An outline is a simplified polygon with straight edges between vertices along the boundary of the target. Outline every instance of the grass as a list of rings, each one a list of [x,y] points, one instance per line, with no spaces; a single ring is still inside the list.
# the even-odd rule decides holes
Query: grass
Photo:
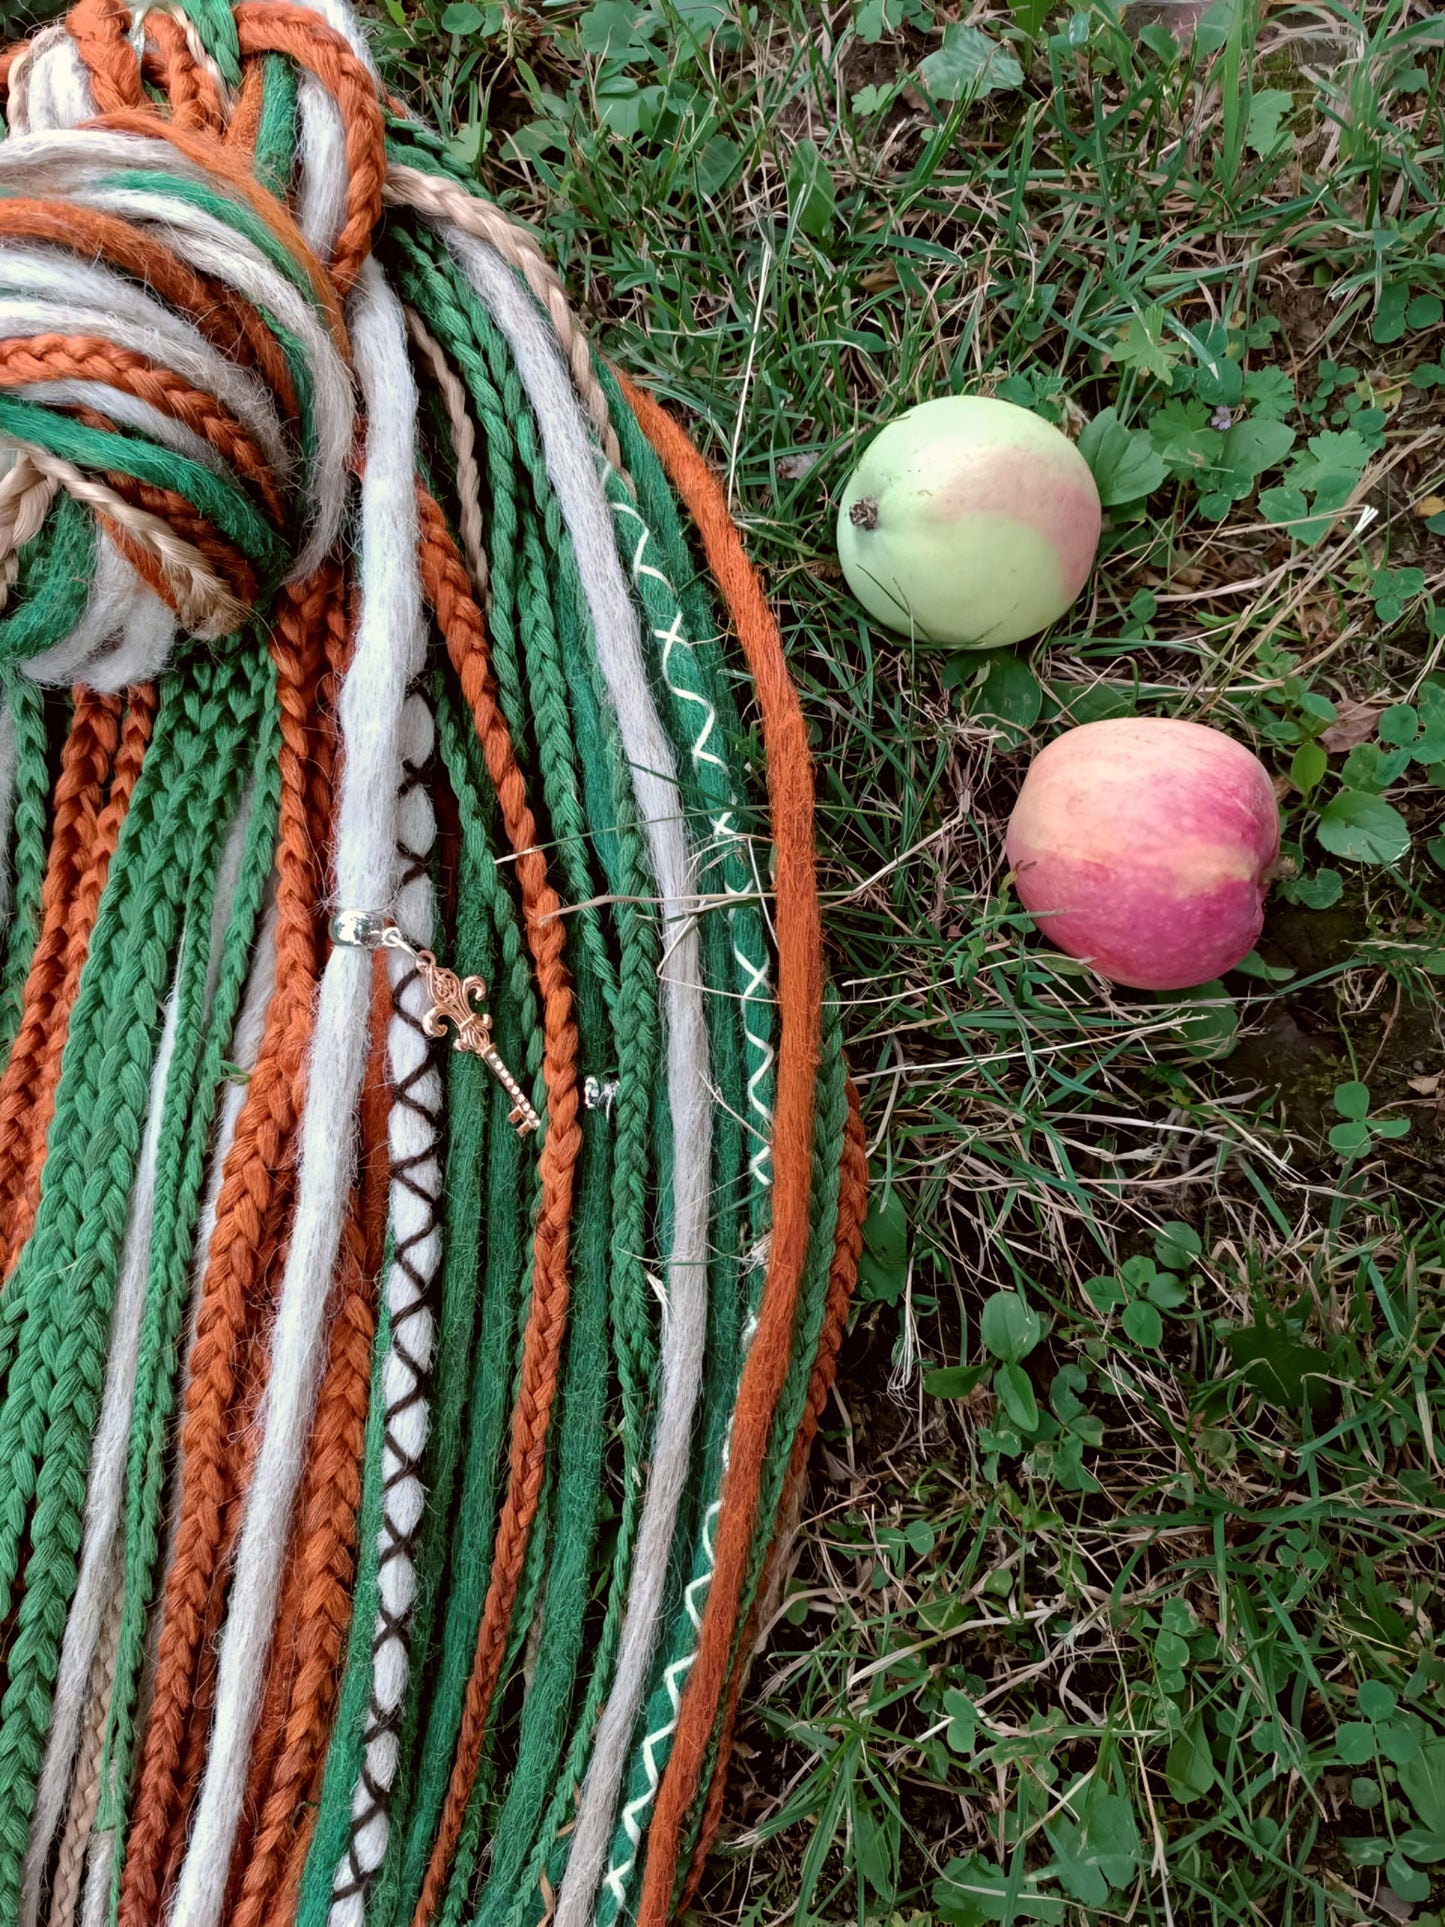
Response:
[[[1435,1919],[1445,1853],[1442,1231],[1440,823],[1444,753],[1399,714],[1385,727],[1429,753],[1402,765],[1378,712],[1427,706],[1445,632],[1441,446],[1440,27],[1416,10],[1320,5],[1208,20],[1193,54],[1101,7],[936,17],[923,5],[601,6],[479,13],[466,36],[410,10],[389,38],[398,77],[451,127],[492,188],[543,231],[616,358],[691,414],[768,572],[817,747],[831,937],[876,1173],[863,1290],[791,1575],[752,1681],[728,1827],[697,1910],[705,1922],[1312,1924]],[[1000,834],[1030,750],[1068,720],[1132,710],[1206,717],[1257,746],[1279,778],[1294,869],[1254,960],[1199,1003],[1113,996],[1030,934],[1006,880]],[[1087,597],[1041,648],[987,658],[916,651],[866,623],[840,584],[831,537],[837,494],[870,431],[907,403],[958,387],[1006,393],[1084,432],[1111,511],[1103,558]],[[1368,795],[1398,819],[1378,845],[1350,825]],[[990,92],[939,76],[949,50]]]
[[[1445,1920],[1445,1025],[1445,840],[1445,364],[1441,198],[1445,23],[1417,0],[1212,8],[1191,43],[1181,5],[1055,7],[1042,0],[970,15],[922,0],[616,0],[514,7],[481,0],[375,0],[388,75],[547,241],[614,358],[690,415],[767,572],[815,739],[831,950],[868,1120],[874,1180],[862,1286],[787,1583],[751,1683],[727,1826],[695,1913],[699,1922],[971,1927],[1036,1922],[1285,1927]],[[1255,746],[1278,779],[1290,867],[1248,966],[1192,1000],[1114,994],[1035,937],[1009,889],[1001,833],[1030,752],[1068,722],[1131,711],[1204,717]],[[1082,433],[1110,512],[1098,572],[1073,614],[1036,648],[986,655],[928,653],[867,624],[841,584],[831,540],[837,495],[871,431],[908,403],[952,389],[1004,393]]]

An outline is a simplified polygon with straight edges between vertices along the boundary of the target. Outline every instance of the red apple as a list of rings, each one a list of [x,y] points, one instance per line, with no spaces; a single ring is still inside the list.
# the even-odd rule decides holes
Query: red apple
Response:
[[[1249,749],[1211,728],[1180,720],[1140,717],[1101,721],[1076,727],[1051,742],[1031,764],[1010,819],[1006,850],[1021,901],[1050,942],[1120,985],[1164,991],[1198,986],[1234,967],[1252,949],[1262,926],[1266,891],[1280,852],[1278,808],[1269,776]]]

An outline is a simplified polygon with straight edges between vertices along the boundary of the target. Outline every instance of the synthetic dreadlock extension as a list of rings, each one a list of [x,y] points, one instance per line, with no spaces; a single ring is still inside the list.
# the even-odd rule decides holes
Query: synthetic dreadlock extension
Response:
[[[823,969],[806,734],[774,621],[712,473],[667,413],[600,362],[536,242],[457,174],[441,140],[386,96],[346,0],[82,0],[0,64],[0,1438],[0,1927],[461,1927],[665,1927],[691,1891],[716,1828],[742,1681],[775,1585],[847,1314],[867,1189],[862,1130]],[[767,791],[754,784],[743,718],[761,729]]]

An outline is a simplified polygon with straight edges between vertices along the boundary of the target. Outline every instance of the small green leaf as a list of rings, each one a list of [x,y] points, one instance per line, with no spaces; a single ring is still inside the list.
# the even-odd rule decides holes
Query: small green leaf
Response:
[[[1093,417],[1080,436],[1077,446],[1091,470],[1104,507],[1131,503],[1148,495],[1166,479],[1170,469],[1162,456],[1155,450],[1146,432],[1124,428],[1112,406]]]
[[[1399,1770],[1399,1783],[1425,1828],[1437,1834],[1445,1833],[1445,1740],[1437,1740],[1422,1748],[1415,1759],[1401,1766]]]
[[[857,1864],[868,1884],[884,1902],[892,1901],[896,1891],[896,1851],[887,1815],[879,1815],[867,1800],[860,1797],[855,1800],[852,1813],[854,1850]]]
[[[1368,1124],[1352,1121],[1332,1127],[1327,1135],[1330,1145],[1340,1156],[1353,1157],[1363,1154],[1370,1146],[1372,1134]]]
[[[646,12],[640,13],[622,0],[597,0],[578,21],[578,42],[582,50],[595,58],[628,63],[646,56],[649,50],[646,35],[640,30],[648,20]]]
[[[950,1718],[945,1737],[950,1750],[966,1757],[973,1752],[977,1729],[977,1713],[973,1701],[958,1689],[950,1688],[943,1694],[943,1710]]]
[[[1259,498],[1259,507],[1266,520],[1275,525],[1302,523],[1308,515],[1308,504],[1302,491],[1292,486],[1278,486],[1262,492]]]
[[[1149,1302],[1162,1311],[1170,1311],[1178,1309],[1188,1302],[1189,1292],[1181,1280],[1171,1272],[1160,1272],[1148,1285],[1146,1294]]]
[[[1031,1433],[1038,1427],[1039,1412],[1032,1384],[1022,1366],[1010,1362],[999,1366],[994,1376],[994,1389],[1005,1409],[1022,1432]]]
[[[721,193],[733,178],[741,162],[742,149],[738,142],[724,134],[717,134],[707,141],[695,158],[694,170],[698,191],[704,198],[711,198]]]
[[[1370,1105],[1370,1091],[1362,1081],[1346,1081],[1337,1086],[1333,1094],[1333,1103],[1338,1114],[1347,1119],[1362,1120],[1368,1117]]]
[[[1311,877],[1300,877],[1289,880],[1280,886],[1282,894],[1290,901],[1298,903],[1307,908],[1319,910],[1330,908],[1339,901],[1343,893],[1343,880],[1339,872],[1323,867]]]
[[[906,83],[900,79],[886,84],[869,84],[860,88],[851,95],[850,104],[854,113],[865,119],[885,111],[899,98]]]
[[[1322,810],[1316,833],[1322,845],[1334,855],[1350,860],[1385,865],[1399,862],[1410,849],[1410,831],[1399,811],[1379,797],[1346,789],[1334,797]]]
[[[480,7],[467,0],[455,0],[443,10],[440,24],[445,33],[463,35],[476,32],[482,25],[484,16]]]
[[[1041,35],[1055,0],[1010,0],[1010,9],[1015,26],[1030,39],[1037,40]]]
[[[1290,143],[1291,136],[1282,131],[1282,122],[1294,107],[1293,95],[1286,90],[1266,88],[1255,92],[1250,102],[1244,137],[1247,146],[1262,158],[1268,159]]]
[[[1241,1370],[1247,1387],[1267,1404],[1298,1411],[1307,1404],[1311,1407],[1325,1404],[1332,1395],[1324,1376],[1329,1370],[1330,1360],[1322,1349],[1299,1341],[1270,1324],[1240,1328],[1226,1335],[1223,1342],[1236,1368]]]
[[[1066,1491],[1083,1493],[1101,1491],[1101,1486],[1083,1464],[1084,1445],[1091,1443],[1076,1432],[1070,1432],[1063,1437],[1054,1448],[1053,1474],[1058,1484]],[[1096,1445],[1102,1442],[1102,1427],[1099,1426],[1100,1438],[1092,1442]]]
[[[1020,1923],[1043,1922],[1052,1927],[1063,1927],[1073,1910],[1066,1896],[1041,1891],[1033,1878],[1023,1875],[1021,1849],[1019,1865],[1012,1873],[975,1856],[950,1861],[932,1891],[934,1911],[947,1927],[993,1927],[993,1922],[1018,1927]]]
[[[1356,1702],[1359,1713],[1366,1720],[1377,1722],[1387,1718],[1396,1711],[1398,1700],[1395,1691],[1382,1681],[1366,1680],[1359,1686]]]
[[[1278,464],[1293,447],[1296,439],[1295,431],[1283,422],[1262,417],[1250,417],[1232,426],[1224,438],[1221,461],[1226,468],[1251,478]]]
[[[1193,1059],[1200,1061],[1218,1061],[1229,1055],[1237,1039],[1239,1019],[1237,1006],[1222,981],[1216,979],[1191,989],[1170,993],[1161,1001],[1169,1010],[1178,1044]]]
[[[1205,1797],[1215,1785],[1217,1775],[1205,1730],[1202,1710],[1196,1709],[1187,1716],[1182,1728],[1170,1747],[1165,1764],[1166,1779],[1172,1796],[1182,1804]]]
[[[1365,1765],[1375,1757],[1375,1730],[1370,1722],[1343,1722],[1336,1731],[1335,1744],[1340,1761],[1347,1765]]]
[[[1082,1289],[1097,1312],[1105,1316],[1125,1303],[1127,1294],[1120,1278],[1110,1275],[1097,1275],[1085,1281]]]
[[[928,1558],[936,1546],[936,1534],[930,1522],[923,1518],[912,1518],[904,1528],[904,1535],[912,1552],[920,1558]]]
[[[1382,1867],[1390,1849],[1390,1842],[1385,1838],[1344,1836],[1339,1843],[1346,1857],[1353,1866]]]
[[[1412,704],[1398,704],[1386,709],[1379,718],[1377,732],[1380,742],[1391,746],[1404,747],[1414,744],[1419,734],[1420,721],[1418,712]]]
[[[988,1366],[980,1365],[943,1367],[926,1372],[923,1379],[923,1390],[931,1396],[947,1399],[960,1399],[968,1396],[987,1375]]]
[[[1190,1654],[1187,1642],[1177,1633],[1164,1629],[1156,1637],[1154,1643],[1154,1657],[1161,1668],[1171,1671],[1181,1671],[1189,1664]]]
[[[1387,344],[1399,340],[1405,332],[1409,292],[1407,283],[1393,282],[1385,285],[1381,290],[1371,328],[1372,338],[1378,343]]]
[[[1162,1318],[1154,1305],[1145,1300],[1135,1300],[1125,1307],[1121,1321],[1124,1330],[1134,1342],[1147,1349],[1156,1349],[1162,1342],[1164,1328]]]
[[[832,232],[835,218],[835,192],[831,176],[815,143],[803,137],[794,146],[787,173],[787,188],[789,205],[799,230],[813,239],[823,239]]]
[[[1291,780],[1300,793],[1307,796],[1317,785],[1328,770],[1328,754],[1316,740],[1302,743],[1292,759],[1290,773]]]
[[[985,1302],[980,1321],[980,1334],[984,1345],[991,1355],[1008,1364],[1017,1364],[1040,1342],[1043,1332],[1040,1318],[1017,1292],[1005,1290],[995,1293]]]
[[[1023,85],[1024,72],[1015,56],[979,28],[956,22],[946,26],[942,46],[920,63],[919,80],[934,101],[950,102],[977,99],[997,91],[1014,91]]]
[[[1122,327],[1113,348],[1114,359],[1122,365],[1133,366],[1161,381],[1167,381],[1181,357],[1180,351],[1166,336],[1167,321],[1165,309],[1158,304],[1149,304]]]
[[[1296,395],[1293,382],[1285,371],[1276,367],[1269,366],[1245,373],[1243,388],[1244,399],[1256,421],[1261,419],[1282,420],[1296,407]]]
[[[1170,1221],[1159,1227],[1154,1234],[1154,1249],[1159,1264],[1175,1270],[1183,1270],[1202,1255],[1203,1245],[1198,1233],[1188,1224],[1178,1221]]]
[[[895,1306],[900,1300],[906,1285],[908,1266],[908,1226],[902,1198],[890,1185],[871,1197],[863,1229],[863,1246],[858,1268],[858,1289],[861,1302],[880,1302]]]
[[[1039,719],[1043,705],[1043,689],[1031,668],[1011,651],[1003,650],[988,654],[981,681],[969,692],[969,720],[983,721],[994,719],[1007,726],[1005,733],[1011,739],[1009,747],[1016,746]]]
[[[1402,1852],[1397,1849],[1385,1863],[1386,1879],[1392,1891],[1400,1900],[1414,1904],[1422,1904],[1430,1899],[1432,1883],[1430,1876],[1409,1864]]]
[[[1409,1767],[1421,1757],[1423,1737],[1426,1730],[1418,1715],[1405,1713],[1382,1722],[1376,1728],[1378,1748],[1390,1762],[1398,1768]]]

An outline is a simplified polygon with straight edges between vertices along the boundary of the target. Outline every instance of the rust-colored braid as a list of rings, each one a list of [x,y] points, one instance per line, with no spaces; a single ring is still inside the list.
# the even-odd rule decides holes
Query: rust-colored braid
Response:
[[[431,1920],[442,1894],[480,1758],[490,1706],[501,1668],[528,1540],[538,1504],[568,1305],[568,1246],[575,1165],[579,1150],[576,1029],[559,900],[550,882],[493,680],[483,624],[464,569],[436,503],[420,489],[422,581],[472,714],[515,861],[526,927],[543,1003],[547,1121],[540,1158],[541,1200],[534,1236],[533,1294],[524,1339],[521,1389],[513,1420],[508,1479],[454,1763],[440,1824],[414,1918],[414,1927]]]
[[[850,1076],[847,1082],[847,1116],[841,1164],[838,1214],[822,1332],[801,1423],[791,1452],[779,1520],[792,1520],[800,1495],[814,1437],[835,1379],[838,1354],[857,1277],[867,1205],[867,1161],[863,1123],[857,1090]],[[771,1551],[763,1582],[748,1619],[729,1681],[717,1758],[705,1802],[699,1834],[678,1911],[685,1914],[695,1894],[722,1817],[727,1776],[741,1694],[757,1637],[762,1610],[777,1582],[776,1562],[786,1536],[781,1529]]]
[[[247,1815],[258,1815],[254,1835],[237,1839],[232,1884],[240,1882],[231,1927],[281,1927],[293,1917],[297,1884],[288,1881],[288,1869],[304,1836],[309,1841],[315,1797],[339,1689],[342,1652],[350,1623],[378,1281],[383,1255],[389,1172],[385,1036],[391,1015],[391,987],[383,957],[374,966],[371,1054],[361,1108],[361,1155],[338,1266],[338,1306],[332,1329],[328,1368],[320,1391],[274,1650],[286,1656],[284,1693],[269,1693],[257,1734],[246,1804]]]
[[[259,593],[259,582],[253,567],[241,551],[224,538],[210,521],[176,491],[156,486],[121,471],[100,471],[103,480],[122,500],[166,522],[175,534],[192,545],[243,607],[253,607]],[[87,419],[90,426],[113,426],[89,410],[75,410],[76,419]],[[164,599],[173,606],[176,590],[168,585]]]
[[[383,185],[386,171],[384,118],[373,79],[345,39],[309,9],[290,4],[290,0],[243,0],[233,11],[243,53],[252,55],[263,52],[283,52],[318,79],[336,100],[346,136],[348,178],[346,219],[338,236],[330,269],[330,279],[342,296],[349,292],[362,265],[371,252],[373,236],[381,217]]]
[[[624,377],[623,390],[698,528],[707,557],[754,678],[762,720],[774,846],[779,1026],[773,1144],[773,1215],[768,1264],[756,1330],[741,1376],[716,1537],[714,1573],[703,1612],[697,1654],[683,1690],[674,1742],[654,1807],[637,1917],[638,1927],[665,1927],[671,1913],[681,1830],[697,1790],[728,1671],[774,1414],[790,1362],[794,1319],[808,1249],[815,1080],[819,1055],[823,977],[821,927],[814,853],[812,765],[802,708],[788,673],[778,628],[716,478],[675,419]]]
[[[219,1666],[219,1649],[228,1600],[227,1582],[260,1438],[257,1422],[269,1377],[270,1341],[279,1290],[289,1251],[289,1226],[296,1174],[291,1145],[269,1198],[258,1247],[259,1281],[248,1302],[246,1323],[236,1337],[235,1388],[216,1462],[213,1489],[222,1514],[212,1581],[205,1603],[183,1751],[177,1776],[178,1796],[162,1859],[161,1891],[163,1908],[169,1905],[185,1854],[192,1811],[204,1777]]]
[[[148,51],[154,55],[143,64],[143,73],[165,92],[176,124],[190,130],[220,132],[224,123],[214,79],[194,57],[183,26],[170,14],[156,9],[146,15],[145,26]]]
[[[43,890],[41,928],[24,989],[21,1021],[0,1086],[0,1247],[7,1275],[30,1229],[18,1222],[17,1207],[29,1158],[38,1071],[46,1056],[54,1013],[65,983],[73,904],[91,845],[119,735],[120,700],[76,689],[72,724],[62,754],[54,797],[53,830]]]
[[[0,201],[0,237],[41,242],[117,268],[147,285],[158,298],[181,311],[215,349],[258,372],[290,422],[298,419],[297,397],[283,351],[256,309],[230,289],[199,274],[168,249],[120,217],[65,202],[17,199]],[[152,116],[141,123],[151,133],[159,124]]]
[[[10,76],[16,64],[29,50],[30,42],[22,41],[0,49],[0,107],[4,106],[8,99]]]
[[[228,145],[247,156],[253,152],[259,131],[264,100],[264,67],[262,62],[250,62],[245,65],[240,91],[236,98],[229,123],[223,137]]]
[[[238,1362],[237,1349],[261,1275],[261,1237],[271,1197],[293,1136],[306,1051],[311,1035],[318,961],[314,867],[306,802],[315,690],[324,656],[330,606],[343,592],[339,568],[330,562],[305,584],[285,593],[273,638],[281,723],[281,791],[275,983],[261,1046],[225,1168],[191,1356],[182,1439],[182,1475],[174,1553],[166,1584],[153,1699],[146,1726],[120,1905],[120,1927],[149,1927],[158,1918],[166,1852],[181,1795],[182,1763],[210,1597],[219,1580],[226,1497],[223,1465]]]
[[[95,517],[97,525],[117,552],[158,599],[176,612],[177,590],[175,583],[169,579],[156,556],[111,516],[97,511]]]
[[[250,561],[180,493],[145,481],[124,471],[99,471],[103,480],[123,501],[165,522],[177,536],[189,542],[245,606],[252,606],[259,591],[259,583]],[[115,433],[115,423],[103,413],[86,405],[62,411],[84,425],[102,432]],[[170,590],[164,599],[174,604],[174,590]]]
[[[86,864],[79,881],[70,912],[64,981],[52,1015],[34,1085],[24,1188],[13,1219],[12,1240],[17,1251],[32,1230],[39,1203],[47,1138],[54,1111],[68,1029],[108,873],[151,737],[158,701],[154,687],[146,685],[132,689],[115,757],[109,794],[97,818]]]
[[[121,0],[79,0],[67,16],[66,25],[89,72],[97,106],[102,114],[140,106],[144,99],[139,62],[129,42],[130,14]]]
[[[253,485],[274,522],[282,522],[284,501],[264,455],[237,420],[212,396],[195,389],[174,372],[154,364],[146,356],[98,336],[51,334],[0,341],[0,388],[56,379],[79,379],[108,385],[139,397],[201,436],[241,475]]]

